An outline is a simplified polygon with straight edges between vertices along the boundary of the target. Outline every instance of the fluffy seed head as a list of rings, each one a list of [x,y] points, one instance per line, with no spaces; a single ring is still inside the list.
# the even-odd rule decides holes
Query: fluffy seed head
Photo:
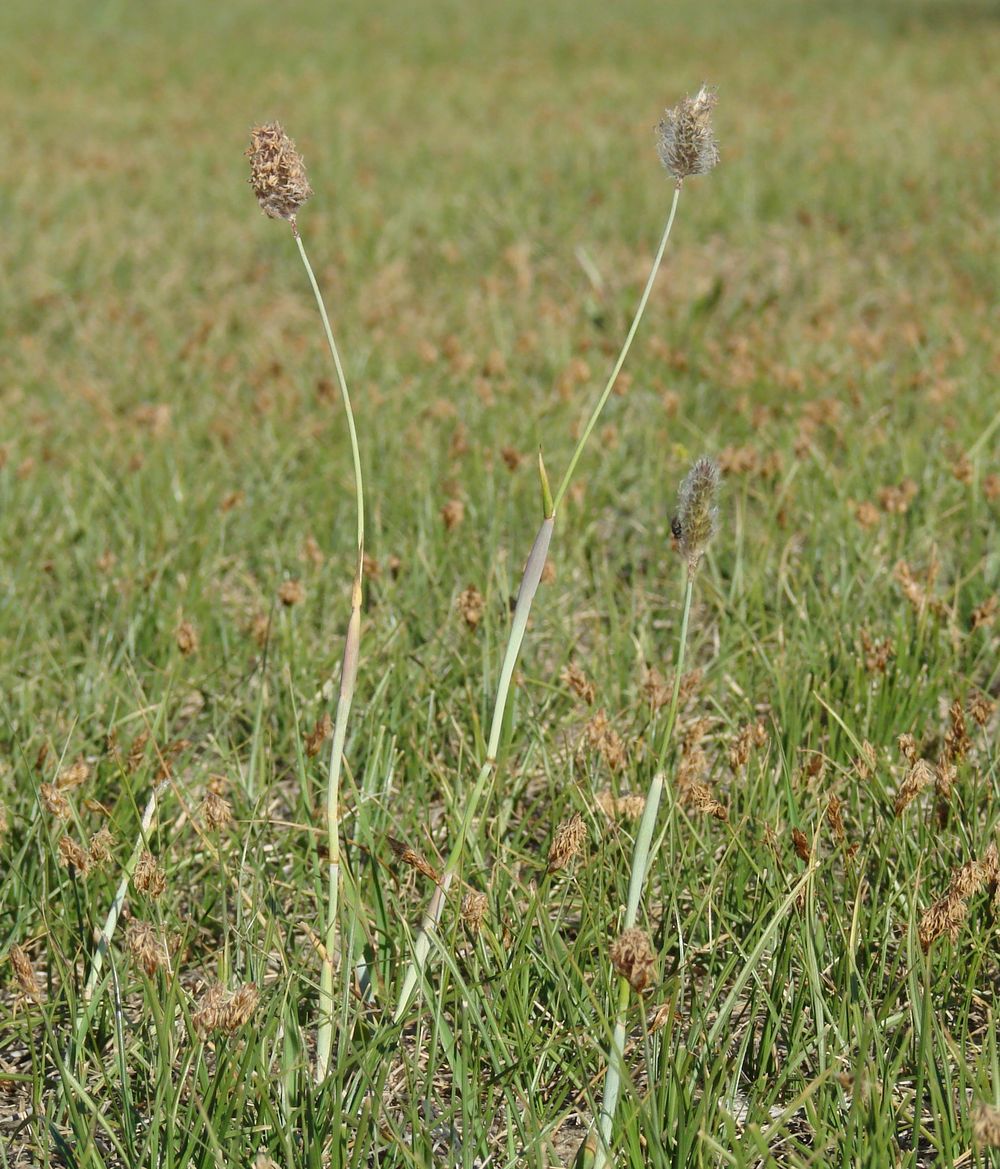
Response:
[[[685,177],[709,173],[719,162],[719,150],[711,125],[711,112],[718,100],[715,90],[703,85],[694,98],[686,97],[674,107],[666,111],[664,117],[657,126],[657,147],[662,164],[680,187]]]
[[[697,569],[706,548],[717,531],[718,517],[717,500],[720,478],[718,465],[709,457],[703,456],[698,459],[682,482],[679,493],[676,520],[680,530],[679,543],[680,549],[687,561],[689,572],[693,574]]]
[[[1000,1147],[1000,1109],[981,1101],[977,1104],[973,1113],[973,1130],[975,1141],[980,1148]]]
[[[642,928],[632,927],[622,932],[612,945],[610,956],[614,968],[618,974],[625,978],[636,992],[640,993],[649,987],[656,979],[655,953],[649,936]]]
[[[22,993],[27,998],[37,1002],[41,1000],[41,990],[31,963],[26,953],[19,944],[15,943],[10,946],[9,958]]]
[[[270,217],[293,221],[302,205],[313,193],[307,178],[302,158],[292,141],[277,122],[254,127],[251,133],[251,143],[245,154],[250,160],[250,184],[264,213]]]
[[[156,859],[148,850],[143,850],[137,862],[133,877],[134,886],[137,890],[153,899],[158,898],[166,889],[166,878]]]
[[[579,854],[587,838],[587,829],[584,820],[577,812],[571,818],[561,823],[557,828],[548,853],[547,871],[551,873],[566,868],[572,859]]]
[[[479,933],[488,910],[488,899],[486,895],[473,889],[465,894],[461,904],[461,919],[467,930],[474,935]]]
[[[132,959],[142,967],[148,976],[152,976],[159,968],[167,965],[169,957],[167,950],[156,929],[149,923],[134,918],[129,921],[125,934],[125,948]]]

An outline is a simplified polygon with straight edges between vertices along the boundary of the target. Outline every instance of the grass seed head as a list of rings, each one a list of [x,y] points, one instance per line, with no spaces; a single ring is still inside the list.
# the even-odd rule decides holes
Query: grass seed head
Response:
[[[64,820],[68,819],[71,813],[70,805],[64,794],[60,790],[57,783],[40,783],[39,788],[39,796],[44,807],[56,819]]]
[[[388,836],[387,841],[395,856],[405,865],[416,870],[436,884],[441,880],[438,873],[422,855],[414,849],[403,842]]]
[[[981,1148],[1000,1148],[1000,1109],[980,1100],[973,1111],[973,1133],[976,1144]]]
[[[622,932],[612,944],[610,955],[612,964],[617,973],[628,981],[633,990],[640,994],[656,982],[656,958],[650,937],[645,931],[637,927],[632,927]]]
[[[147,850],[143,850],[137,862],[133,878],[135,889],[153,899],[159,898],[166,889],[166,879],[162,869],[158,864],[156,858]]]
[[[460,594],[457,603],[457,608],[467,627],[471,630],[477,629],[485,613],[485,599],[475,585],[470,584]]]
[[[719,162],[719,150],[711,125],[711,113],[718,100],[715,90],[703,85],[694,98],[687,96],[674,107],[667,110],[657,127],[657,148],[663,166],[680,187],[686,177],[709,173]]]
[[[692,782],[683,791],[684,800],[697,811],[723,821],[728,821],[728,812],[725,806],[716,799],[708,786],[700,782]]]
[[[166,948],[154,927],[147,922],[133,918],[129,921],[125,934],[125,947],[130,957],[142,967],[147,976],[151,976],[160,968],[166,966],[169,956]]]
[[[19,944],[13,943],[9,951],[9,959],[14,970],[16,979],[24,997],[36,1002],[41,1001],[42,993],[30,960],[27,954]]]
[[[89,854],[71,837],[64,834],[59,840],[58,845],[60,863],[65,867],[69,868],[76,874],[80,876],[86,876],[90,870],[91,862]]]
[[[980,691],[974,695],[969,704],[969,713],[975,723],[981,727],[985,727],[995,712],[997,704]]]
[[[936,940],[947,934],[952,943],[956,942],[967,916],[967,907],[964,901],[955,897],[949,892],[933,904],[922,916],[918,926],[918,936],[923,950],[927,952]]]
[[[278,123],[272,122],[252,128],[250,146],[244,154],[250,159],[250,184],[264,213],[269,217],[294,221],[299,209],[313,193],[307,178],[303,161],[293,142]]]
[[[702,455],[695,463],[682,482],[679,493],[676,520],[680,550],[686,559],[689,573],[695,572],[709,543],[716,533],[718,524],[717,500],[720,480],[718,465],[710,458]]]
[[[593,704],[596,698],[596,688],[579,665],[573,660],[561,672],[560,679],[574,695],[588,706]]]
[[[319,754],[325,742],[333,732],[333,723],[329,712],[325,711],[321,717],[316,722],[312,731],[304,735],[303,740],[304,749],[307,757],[313,758]]]
[[[56,784],[60,791],[72,790],[83,785],[90,776],[90,767],[81,756],[72,764],[61,770],[56,780]]]
[[[923,789],[936,780],[934,768],[925,760],[919,759],[907,770],[894,803],[894,812],[897,817],[901,815]]]
[[[842,800],[835,795],[829,800],[826,811],[826,818],[837,843],[843,843],[846,837],[842,811],[844,805]]]
[[[199,640],[197,632],[193,624],[188,621],[182,621],[178,626],[175,633],[175,638],[177,647],[182,656],[190,656],[197,652],[199,645]]]
[[[225,828],[233,822],[232,806],[219,792],[209,790],[206,794],[199,808],[199,817],[203,825],[210,831],[217,831]]]
[[[103,826],[90,840],[88,850],[90,862],[96,868],[108,863],[112,858],[112,846],[114,842],[113,835],[107,826]]]
[[[587,830],[585,822],[578,812],[571,817],[558,825],[548,852],[547,865],[547,872],[552,873],[566,868],[572,859],[580,853],[587,838]]]
[[[483,893],[471,890],[465,894],[461,904],[461,920],[470,934],[477,935],[480,931],[488,910],[488,897]]]

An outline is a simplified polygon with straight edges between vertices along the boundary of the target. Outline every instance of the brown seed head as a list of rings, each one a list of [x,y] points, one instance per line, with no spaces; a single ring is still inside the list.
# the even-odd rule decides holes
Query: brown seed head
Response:
[[[811,853],[809,838],[798,828],[793,828],[791,832],[793,846],[798,857],[807,863],[810,859]]]
[[[461,904],[461,919],[467,930],[474,935],[479,933],[488,910],[488,897],[483,893],[473,890],[466,893]]]
[[[55,784],[41,784],[39,790],[40,796],[44,806],[49,813],[58,819],[65,820],[69,818],[70,814],[69,802]]]
[[[312,731],[304,736],[304,747],[307,757],[312,758],[319,754],[325,741],[329,738],[333,730],[333,724],[329,712],[325,711],[321,718],[317,720]]]
[[[198,634],[193,624],[188,621],[182,621],[177,628],[175,635],[176,642],[178,649],[183,656],[190,656],[198,650],[199,644]]]
[[[307,178],[302,158],[292,141],[278,123],[268,123],[252,128],[250,146],[245,153],[250,160],[250,184],[264,213],[270,217],[293,221],[302,205],[313,193]]]
[[[681,791],[685,802],[691,805],[697,811],[723,821],[728,820],[728,812],[725,806],[716,799],[707,785],[699,782],[692,782]]]
[[[213,1031],[221,1029],[225,1019],[228,996],[222,984],[213,984],[204,991],[197,1003],[197,1008],[192,1015],[192,1022],[196,1033],[199,1037],[204,1038]]]
[[[710,457],[704,456],[698,459],[682,482],[678,495],[677,521],[680,529],[679,546],[687,561],[689,574],[696,571],[707,546],[716,533],[718,522],[717,499],[720,481],[720,473],[717,465]]]
[[[15,943],[10,946],[9,958],[22,993],[27,998],[37,1002],[41,1000],[42,993],[31,963],[26,953],[20,945]]]
[[[461,525],[464,520],[465,508],[463,501],[456,498],[447,501],[441,509],[441,516],[446,529],[450,531]]]
[[[715,90],[703,85],[694,98],[686,97],[677,105],[667,111],[657,127],[657,147],[662,164],[680,187],[685,177],[709,173],[719,162],[719,151],[711,125],[711,112],[717,101]]]
[[[233,994],[227,1005],[223,1022],[223,1029],[229,1033],[233,1033],[240,1027],[248,1023],[255,1013],[260,1000],[260,992],[256,985],[251,983],[243,983]]]
[[[969,714],[979,727],[985,727],[996,710],[996,703],[981,692],[977,692],[971,699],[969,705]]]
[[[305,599],[305,591],[300,581],[294,579],[290,579],[283,582],[278,591],[278,597],[281,603],[286,607],[290,607],[300,603]]]
[[[95,868],[104,865],[112,859],[112,846],[114,842],[112,834],[105,825],[90,840],[88,850],[90,861]]]
[[[980,862],[972,859],[953,871],[949,886],[949,896],[957,899],[966,900],[974,895],[982,889],[986,882],[986,875]]]
[[[611,962],[617,973],[628,981],[631,986],[637,993],[641,993],[656,981],[656,956],[649,936],[642,928],[633,927],[623,931],[613,943],[610,952]]]
[[[232,806],[220,793],[210,790],[206,794],[200,806],[199,812],[200,820],[209,831],[217,831],[227,827],[233,822]]]
[[[826,819],[838,844],[845,840],[846,836],[842,812],[843,802],[836,796],[832,796],[828,803],[826,811]]]
[[[137,862],[133,878],[133,882],[136,889],[153,899],[159,898],[166,889],[166,879],[162,869],[158,864],[156,858],[147,850],[143,850]]]
[[[918,749],[913,735],[908,733],[898,735],[897,744],[900,752],[907,761],[912,765],[917,761],[918,755]]]
[[[580,853],[587,838],[587,830],[585,822],[578,812],[571,817],[558,825],[548,852],[547,871],[552,873],[566,868],[572,859]]]
[[[624,741],[608,720],[605,712],[602,708],[596,712],[585,726],[583,737],[584,746],[589,750],[598,752],[611,770],[619,770],[625,766],[629,754]]]
[[[125,934],[125,947],[131,959],[139,964],[148,976],[152,976],[157,969],[166,966],[169,956],[166,947],[153,926],[149,923],[133,918],[129,921]]]
[[[894,811],[896,816],[900,816],[921,791],[935,780],[935,770],[926,760],[918,759],[907,771],[902,782],[894,804]]]
[[[467,627],[471,630],[475,630],[481,622],[485,612],[485,600],[483,596],[475,586],[470,583],[459,596],[457,603],[457,608]]]
[[[877,769],[878,763],[876,750],[871,743],[866,740],[862,744],[861,753],[855,761],[855,767],[859,778],[863,781],[870,779]]]
[[[597,805],[609,820],[638,819],[642,814],[645,808],[646,800],[644,796],[636,794],[627,794],[616,798],[609,788],[597,794],[595,801]]]
[[[77,875],[86,876],[90,869],[91,862],[88,853],[73,839],[69,835],[64,835],[59,839],[58,846],[60,857],[60,862],[63,866],[72,869]]]
[[[981,1148],[995,1148],[1000,1147],[1000,1109],[980,1100],[976,1105],[973,1114],[973,1133],[976,1144]]]
[[[435,883],[440,882],[440,875],[421,853],[402,842],[391,837],[387,837],[388,842],[395,856],[405,865],[416,870]]]
[[[587,705],[592,705],[596,698],[596,688],[579,665],[573,660],[561,672],[560,679],[574,695]]]
[[[81,756],[73,763],[60,771],[56,781],[57,787],[62,791],[72,790],[84,784],[90,776],[90,767]]]
[[[960,762],[965,756],[971,746],[971,741],[968,735],[964,711],[960,700],[956,699],[952,704],[949,712],[951,725],[945,735],[945,754],[947,759],[952,762]]]
[[[946,934],[954,944],[967,917],[967,908],[965,902],[949,893],[937,901],[922,915],[918,928],[918,936],[923,950],[927,952],[935,941]]]

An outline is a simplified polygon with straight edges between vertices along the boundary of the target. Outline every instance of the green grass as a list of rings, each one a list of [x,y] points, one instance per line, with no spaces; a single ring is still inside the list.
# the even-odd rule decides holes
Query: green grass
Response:
[[[23,946],[43,993],[25,1002],[10,963],[0,962],[0,1166],[267,1166],[552,1166],[570,1163],[598,1108],[618,993],[607,955],[624,907],[636,821],[608,821],[595,796],[647,790],[665,717],[643,690],[648,668],[670,679],[681,613],[683,568],[669,541],[677,483],[703,450],[726,465],[720,529],[694,591],[688,664],[702,673],[683,704],[677,738],[705,717],[701,778],[729,811],[723,823],[685,801],[673,756],[640,918],[658,949],[660,983],[629,1015],[616,1161],[621,1166],[1000,1165],[972,1142],[976,1103],[1000,1104],[997,906],[980,890],[958,935],[923,952],[916,930],[954,871],[998,839],[998,722],[974,723],[946,810],[928,789],[897,818],[892,808],[906,769],[896,738],[910,732],[932,764],[944,751],[951,702],[1000,694],[1000,620],[981,608],[1000,591],[995,75],[1000,29],[992,4],[623,3],[331,5],[315,3],[140,6],[7,3],[0,14],[8,136],[0,165],[0,801],[0,958]],[[513,596],[540,516],[536,450],[557,483],[629,323],[672,196],[650,132],[664,107],[707,80],[719,85],[720,168],[686,186],[663,269],[628,364],[566,502],[526,638],[494,796],[465,851],[462,880],[490,897],[482,932],[468,933],[450,896],[420,999],[399,1027],[390,1022],[431,882],[395,859],[390,836],[442,867],[482,760]],[[316,195],[299,217],[351,380],[369,503],[363,652],[343,771],[341,942],[372,974],[371,1001],[354,996],[352,962],[340,964],[333,1071],[321,1087],[311,1079],[326,888],[324,756],[307,756],[302,739],[334,701],[356,549],[350,450],[316,310],[289,232],[261,217],[244,179],[248,128],[279,117],[304,153]],[[152,924],[171,945],[170,967],[147,975],[117,934],[86,1041],[72,1042],[94,944],[165,762],[172,773],[150,841],[168,883],[156,900],[130,888],[125,915]],[[195,1026],[206,985],[257,985],[258,1012],[230,1037]],[[589,825],[587,854],[569,872],[543,875],[554,829],[576,811]],[[114,861],[83,879],[58,863],[61,834],[86,842],[107,823]],[[64,824],[47,811],[39,789],[81,755],[91,768]],[[584,734],[599,709],[623,739],[628,761],[613,770]],[[223,787],[236,821],[208,831],[198,812],[210,782]],[[740,727],[761,719],[768,737],[734,773],[727,756]],[[910,604],[894,568],[901,559],[930,590],[935,606]],[[470,631],[455,604],[470,583],[485,596],[483,622]],[[866,667],[862,633],[893,642],[885,673]],[[574,660],[597,688],[589,707],[560,678]],[[287,608],[276,597],[286,580],[301,580],[305,600]],[[198,651],[182,655],[175,632],[184,620],[197,630]],[[844,842],[825,819],[831,797],[843,800]],[[464,521],[448,531],[440,509],[462,500]],[[878,762],[866,779],[855,764],[868,742]],[[912,479],[904,511],[884,493]]]

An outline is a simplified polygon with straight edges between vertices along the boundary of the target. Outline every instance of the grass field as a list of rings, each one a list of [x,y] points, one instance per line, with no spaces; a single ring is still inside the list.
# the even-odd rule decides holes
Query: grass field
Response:
[[[620,985],[608,955],[621,925],[642,799],[653,779],[678,652],[685,573],[669,528],[681,477],[703,452],[723,467],[719,529],[695,582],[681,700],[639,918],[656,951],[654,984],[627,1006],[624,1079],[610,1146],[615,1166],[1000,1166],[1000,898],[995,850],[1000,818],[1000,349],[996,303],[1000,11],[986,0],[571,2],[150,3],[7,0],[0,10],[6,142],[0,165],[0,1167],[570,1166],[599,1114]],[[495,778],[475,817],[415,1001],[393,1021],[420,920],[461,825],[485,749],[515,593],[541,514],[537,450],[558,482],[629,326],[673,195],[652,134],[662,111],[707,81],[718,86],[719,168],[685,183],[666,257],[633,349],[566,496],[518,665]],[[333,1063],[322,1083],[313,1076],[327,895],[326,727],[335,703],[355,559],[354,483],[346,426],[315,306],[288,227],[259,214],[243,156],[252,124],[276,117],[298,142],[316,194],[298,217],[352,383],[368,506],[361,660],[344,756]],[[90,1008],[84,1002],[98,931],[129,872],[122,913]],[[550,872],[553,840],[576,814],[586,828],[581,852]]]

